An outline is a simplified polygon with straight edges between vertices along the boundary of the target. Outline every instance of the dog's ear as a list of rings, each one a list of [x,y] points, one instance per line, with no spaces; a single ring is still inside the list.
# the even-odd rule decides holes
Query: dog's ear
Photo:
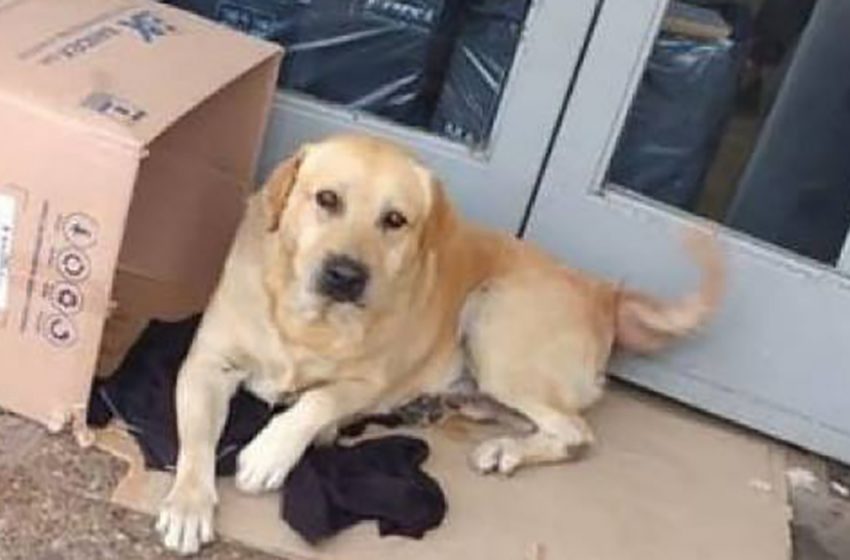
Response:
[[[263,194],[265,209],[266,227],[268,232],[278,231],[282,214],[292,189],[296,181],[299,169],[306,152],[306,147],[302,147],[296,153],[280,164],[272,173],[263,186]]]
[[[429,170],[420,167],[416,170],[428,193],[429,207],[422,233],[421,243],[424,253],[438,249],[442,240],[447,237],[454,224],[455,219],[454,212],[443,185]]]

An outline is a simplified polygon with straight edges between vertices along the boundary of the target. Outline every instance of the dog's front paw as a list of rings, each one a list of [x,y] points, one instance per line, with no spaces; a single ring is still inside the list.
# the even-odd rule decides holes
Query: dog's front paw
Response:
[[[503,437],[484,441],[474,450],[470,458],[472,468],[481,474],[498,473],[506,475],[512,474],[522,463],[523,456],[520,442],[510,437]]]
[[[213,540],[213,516],[216,500],[215,489],[203,489],[201,484],[192,485],[183,483],[175,485],[164,501],[157,520],[156,527],[161,536],[163,544],[166,548],[182,555],[195,554],[200,550],[201,546]]]
[[[299,457],[290,448],[286,443],[273,437],[273,433],[260,432],[241,452],[238,457],[237,464],[236,485],[240,490],[250,493],[256,493],[275,490],[281,487],[285,479]]]

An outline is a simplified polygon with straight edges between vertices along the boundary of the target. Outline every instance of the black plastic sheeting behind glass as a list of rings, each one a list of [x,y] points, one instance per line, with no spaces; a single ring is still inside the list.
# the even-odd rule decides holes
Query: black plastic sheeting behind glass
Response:
[[[360,110],[387,118],[399,123],[431,130],[447,137],[479,146],[486,141],[495,118],[530,0],[163,0],[168,3],[222,23],[236,29],[283,45],[287,51],[281,70],[280,85],[355,110]]]
[[[474,145],[482,145],[488,140],[521,34],[530,0],[468,0],[464,5],[458,37],[455,43],[441,95],[432,120],[432,129],[440,134]]]
[[[713,159],[726,121],[733,109],[741,58],[735,41],[726,39],[709,41],[663,35],[656,41],[610,167],[610,178],[613,182],[663,202],[685,209],[693,209],[701,192],[704,178]]]
[[[459,0],[165,0],[170,4],[196,13],[242,31],[283,45],[288,50],[281,71],[281,85],[351,108],[377,114],[408,125],[427,127],[438,95],[458,16]]]
[[[687,3],[715,11],[730,24],[733,33],[729,38],[712,40],[691,38],[662,32],[654,45],[612,161],[609,178],[615,183],[677,207],[693,211],[703,189],[704,180],[716,154],[726,123],[734,111],[739,79],[752,37],[752,14],[747,6],[721,0],[695,0]]]

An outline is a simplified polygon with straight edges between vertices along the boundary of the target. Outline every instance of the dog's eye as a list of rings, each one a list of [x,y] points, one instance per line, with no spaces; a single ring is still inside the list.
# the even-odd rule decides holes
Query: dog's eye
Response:
[[[316,204],[331,213],[338,213],[341,209],[342,203],[338,194],[334,191],[325,189],[317,192],[315,196]]]
[[[390,210],[382,215],[380,220],[380,224],[383,229],[396,230],[405,226],[408,222],[406,217],[398,211],[394,210]]]

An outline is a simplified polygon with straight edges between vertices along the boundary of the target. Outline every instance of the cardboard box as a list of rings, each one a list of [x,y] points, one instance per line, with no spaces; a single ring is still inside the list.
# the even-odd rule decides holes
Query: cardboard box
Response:
[[[0,0],[0,405],[57,429],[85,411],[106,319],[112,315],[101,363],[104,370],[115,364],[149,318],[177,318],[202,309],[215,284],[250,188],[277,76],[281,49],[167,6],[144,0]]]

